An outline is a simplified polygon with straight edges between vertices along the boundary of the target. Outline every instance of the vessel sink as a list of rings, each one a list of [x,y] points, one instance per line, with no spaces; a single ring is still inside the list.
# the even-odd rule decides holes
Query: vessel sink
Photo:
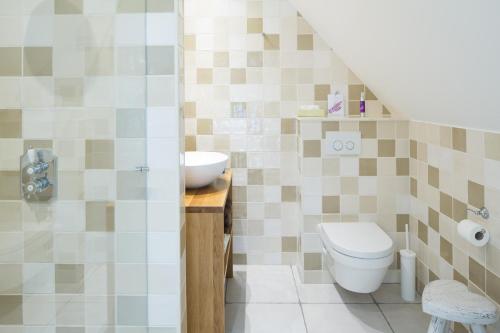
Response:
[[[192,151],[190,152],[185,152],[185,178],[186,188],[199,188],[210,184],[219,176],[224,172],[228,160],[228,156],[224,154],[216,152],[198,152]]]

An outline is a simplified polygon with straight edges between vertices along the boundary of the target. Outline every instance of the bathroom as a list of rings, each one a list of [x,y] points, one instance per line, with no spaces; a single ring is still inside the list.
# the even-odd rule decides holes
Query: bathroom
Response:
[[[496,104],[499,48],[495,44],[499,3],[413,2],[323,0],[0,0],[0,309],[0,333],[154,333],[379,332],[500,332],[498,313],[500,303],[500,123]]]

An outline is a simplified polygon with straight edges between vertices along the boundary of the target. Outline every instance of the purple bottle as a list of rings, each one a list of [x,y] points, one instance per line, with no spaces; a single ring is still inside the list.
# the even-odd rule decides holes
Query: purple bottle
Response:
[[[361,92],[360,103],[360,113],[361,117],[364,117],[365,115],[365,93],[363,92]]]

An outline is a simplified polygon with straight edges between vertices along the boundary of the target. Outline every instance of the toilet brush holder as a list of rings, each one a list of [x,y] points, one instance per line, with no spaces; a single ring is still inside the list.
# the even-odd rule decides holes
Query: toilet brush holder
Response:
[[[401,278],[401,296],[405,301],[410,302],[415,301],[416,296],[415,293],[416,264],[416,253],[408,249],[400,250]]]

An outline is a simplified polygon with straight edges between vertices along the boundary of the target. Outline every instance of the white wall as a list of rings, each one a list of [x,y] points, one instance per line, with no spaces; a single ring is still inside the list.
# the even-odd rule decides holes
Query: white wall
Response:
[[[500,1],[490,0],[467,1],[463,0],[420,1],[380,0],[290,0],[304,17],[353,71],[369,86],[383,103],[395,111],[405,113],[414,119],[467,127],[494,130],[500,130],[500,108],[498,100],[500,89]]]

